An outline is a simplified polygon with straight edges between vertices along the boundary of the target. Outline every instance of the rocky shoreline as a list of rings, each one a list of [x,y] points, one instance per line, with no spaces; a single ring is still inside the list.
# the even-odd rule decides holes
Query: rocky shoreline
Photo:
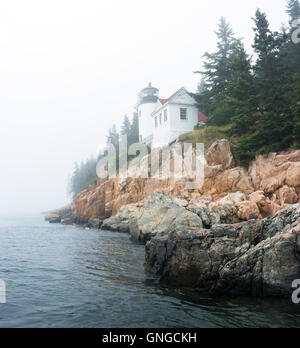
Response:
[[[89,221],[84,227],[129,233],[134,240],[145,244],[145,270],[159,277],[161,282],[175,285],[181,287],[192,287],[204,292],[216,295],[240,295],[289,297],[291,293],[291,285],[294,280],[300,278],[300,203],[291,205],[278,212],[275,216],[257,220],[242,221],[235,206],[228,205],[218,206],[212,209],[190,206],[182,207],[182,202],[161,193],[155,193],[150,195],[144,204],[134,204],[122,207],[119,214],[103,221],[97,220]]]
[[[291,282],[300,278],[300,150],[289,151],[260,156],[247,169],[234,166],[234,160],[227,140],[218,140],[206,151],[205,180],[202,189],[191,191],[186,189],[187,178],[176,179],[144,179],[138,176],[138,167],[130,169],[135,172],[136,178],[125,178],[119,177],[109,180],[101,180],[78,195],[72,205],[44,217],[51,223],[61,223],[65,225],[77,224],[87,228],[93,228],[128,233],[134,240],[145,244],[145,270],[158,276],[161,282],[167,282],[179,286],[187,286],[215,294],[234,294],[258,296],[291,296]]]

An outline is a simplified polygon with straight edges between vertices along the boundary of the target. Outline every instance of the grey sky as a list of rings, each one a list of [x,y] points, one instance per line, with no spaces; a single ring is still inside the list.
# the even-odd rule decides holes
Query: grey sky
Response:
[[[253,0],[249,1],[193,0],[180,1],[176,0],[132,0],[86,1],[66,0],[39,1],[7,0],[0,3],[0,147],[1,161],[0,184],[0,214],[42,211],[62,206],[67,202],[66,191],[68,176],[72,171],[74,161],[83,159],[96,152],[98,146],[104,143],[108,128],[114,123],[120,124],[125,113],[131,114],[139,90],[151,81],[165,98],[182,86],[194,92],[200,77],[192,73],[201,67],[201,57],[204,53],[215,49],[215,31],[219,17],[226,16],[237,36],[245,39],[246,47],[250,49],[253,37],[251,18],[258,7],[267,12],[272,29],[279,29],[282,23],[287,21],[285,10],[285,0]]]

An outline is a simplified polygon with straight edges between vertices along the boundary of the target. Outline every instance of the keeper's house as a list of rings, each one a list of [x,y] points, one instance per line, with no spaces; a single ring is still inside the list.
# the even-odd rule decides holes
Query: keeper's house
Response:
[[[198,110],[195,99],[190,96],[187,90],[183,87],[167,99],[163,99],[159,98],[159,89],[152,87],[151,82],[148,87],[142,90],[141,102],[138,108],[139,118],[139,133],[140,141],[154,147],[161,147],[167,145],[177,139],[181,134],[192,131],[197,124],[204,125],[208,118]]]

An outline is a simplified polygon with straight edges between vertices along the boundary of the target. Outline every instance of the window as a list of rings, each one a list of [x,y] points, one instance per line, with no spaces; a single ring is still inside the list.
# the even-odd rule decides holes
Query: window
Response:
[[[158,120],[156,116],[155,119],[155,128],[158,128]]]
[[[167,110],[164,110],[164,122],[167,122]]]
[[[185,108],[180,108],[180,119],[183,120],[187,120],[187,109]]]
[[[162,114],[160,113],[159,118],[160,126],[162,123]]]

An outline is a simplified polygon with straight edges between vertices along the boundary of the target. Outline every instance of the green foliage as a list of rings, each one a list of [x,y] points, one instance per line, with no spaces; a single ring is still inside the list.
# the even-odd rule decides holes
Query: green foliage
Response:
[[[97,161],[95,158],[91,157],[91,158],[86,160],[85,162],[81,162],[80,167],[77,162],[76,164],[75,162],[74,169],[74,170],[71,178],[69,182],[69,194],[74,198],[83,190],[85,189],[91,184],[95,183],[96,179],[96,169]]]
[[[240,164],[245,166],[259,154],[282,150],[292,146],[300,147],[300,52],[299,45],[294,44],[291,39],[292,27],[293,20],[300,18],[300,11],[299,0],[288,0],[288,11],[290,18],[290,28],[284,28],[279,32],[272,32],[269,27],[269,23],[266,14],[257,9],[254,19],[254,40],[253,47],[256,59],[255,64],[246,52],[241,41],[234,39],[227,23],[223,19],[219,25],[218,38],[227,38],[223,44],[218,44],[219,51],[213,55],[205,54],[206,61],[204,65],[206,71],[202,72],[204,78],[199,86],[196,97],[200,110],[207,113],[210,118],[208,125],[224,125],[231,123],[224,133],[231,141],[233,148],[234,155]],[[192,138],[197,138],[196,134],[188,136]]]
[[[287,3],[287,11],[285,11],[289,14],[290,20],[290,25],[292,25],[292,22],[295,20],[300,19],[300,5],[299,0],[288,0]]]
[[[73,173],[71,178],[69,182],[69,186],[68,190],[70,195],[74,198],[82,191],[86,189],[97,182],[96,167],[99,160],[107,155],[107,153],[101,155],[96,159],[92,157],[84,162],[83,161],[79,167],[77,163],[75,163]],[[133,115],[131,123],[127,115],[125,115],[121,128],[121,136],[127,136],[127,147],[134,143],[138,142],[139,138],[139,127],[138,114],[135,112]],[[119,170],[119,147],[120,135],[115,124],[109,130],[107,137],[107,144],[111,144],[114,145],[116,152],[116,156],[115,160],[117,164],[117,170]]]
[[[285,61],[287,66],[289,66],[291,72],[297,75],[300,79],[300,49],[299,44],[295,44],[292,40],[292,34],[295,29],[292,24],[295,20],[300,19],[300,4],[299,0],[289,0],[287,4],[287,12],[289,15],[289,22],[290,26],[288,29],[288,41],[285,48]]]
[[[201,73],[203,77],[198,89],[198,93],[195,96],[199,109],[210,117],[208,124],[222,126],[228,124],[230,121],[230,111],[227,107],[226,102],[226,91],[227,85],[233,78],[233,71],[230,66],[236,54],[235,47],[237,42],[229,25],[223,17],[220,20],[216,33],[218,40],[217,45],[218,49],[217,52],[211,54],[206,52],[204,56],[204,71],[196,73]]]
[[[296,80],[298,81],[294,84],[296,85],[295,92],[294,102],[293,105],[292,110],[294,118],[294,123],[293,138],[295,143],[295,147],[300,148],[300,80]]]
[[[179,141],[185,143],[203,143],[205,147],[206,148],[210,147],[216,140],[223,138],[228,138],[227,133],[229,127],[231,127],[227,125],[222,127],[218,126],[206,126],[202,128],[194,130],[194,131],[183,134],[179,137]]]

